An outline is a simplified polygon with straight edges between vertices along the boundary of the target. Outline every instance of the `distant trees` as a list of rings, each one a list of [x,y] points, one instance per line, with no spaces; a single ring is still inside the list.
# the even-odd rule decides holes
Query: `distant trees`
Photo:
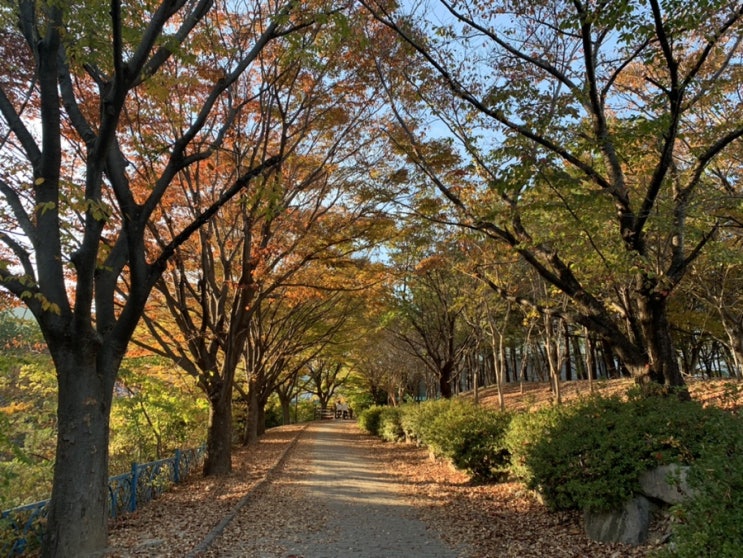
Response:
[[[394,344],[414,357],[420,365],[424,366],[437,381],[439,394],[445,398],[450,398],[454,392],[453,386],[461,371],[466,353],[473,341],[474,328],[465,322],[465,309],[473,287],[473,281],[457,268],[459,260],[451,252],[455,247],[443,242],[435,245],[419,256],[421,260],[412,262],[410,269],[403,270],[396,288],[392,304],[394,314],[387,327],[396,340]]]

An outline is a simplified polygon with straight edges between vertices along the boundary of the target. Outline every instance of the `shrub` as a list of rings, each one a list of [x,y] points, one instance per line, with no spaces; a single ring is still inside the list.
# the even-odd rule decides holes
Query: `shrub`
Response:
[[[405,435],[401,425],[401,419],[403,412],[400,407],[383,407],[379,415],[378,436],[386,441],[393,442],[397,442],[403,440]]]
[[[546,420],[547,426],[542,436],[526,446],[520,458],[527,469],[527,485],[540,491],[551,509],[584,509],[605,510],[617,507],[639,490],[639,473],[663,464],[674,463],[690,464],[703,455],[708,447],[720,442],[713,425],[721,411],[714,409],[705,409],[695,402],[683,402],[671,397],[632,398],[626,403],[615,397],[587,399],[560,412],[553,424]]]
[[[740,545],[743,538],[743,421],[738,417],[710,409],[712,416],[705,424],[710,440],[703,449],[703,455],[692,466],[689,477],[689,482],[696,493],[694,498],[674,508],[673,543],[656,554],[661,557],[690,558],[704,557],[715,558],[734,558],[741,555]]]
[[[358,416],[358,420],[361,427],[370,434],[377,436],[379,435],[380,419],[382,411],[386,407],[375,405],[363,410]]]
[[[533,476],[530,468],[527,464],[527,459],[536,440],[541,439],[549,428],[555,427],[560,418],[565,415],[566,406],[546,406],[530,412],[521,412],[514,415],[505,434],[504,444],[510,455],[510,472],[512,476],[528,484]]]
[[[426,445],[431,437],[435,419],[441,414],[446,412],[450,404],[449,400],[442,399],[440,400],[431,400],[421,403],[411,403],[403,406],[403,414],[401,420],[401,425],[404,433],[407,440],[416,442],[420,444]]]
[[[457,427],[456,423],[452,423],[451,452],[451,459],[455,466],[468,472],[478,481],[503,480],[507,475],[510,462],[510,454],[506,448],[504,442],[505,435],[511,418],[508,414],[478,407],[466,415]]]
[[[504,435],[511,415],[478,406],[468,400],[456,399],[448,401],[445,400],[421,404],[411,419],[407,414],[402,423],[411,432],[437,456],[451,460],[456,467],[471,474],[474,480],[483,481],[503,478],[507,473],[509,455],[503,444]]]

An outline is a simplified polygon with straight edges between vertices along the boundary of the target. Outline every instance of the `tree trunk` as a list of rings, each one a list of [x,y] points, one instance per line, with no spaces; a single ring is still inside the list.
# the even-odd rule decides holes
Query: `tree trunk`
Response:
[[[223,389],[219,389],[217,393],[210,397],[210,417],[207,434],[206,455],[203,471],[205,476],[218,475],[225,475],[231,472],[232,468],[231,463],[232,435],[232,401],[231,392],[227,395]]]
[[[584,330],[586,342],[585,347],[585,365],[587,377],[589,385],[589,390],[592,395],[594,392],[594,379],[596,379],[595,364],[595,351],[593,339],[589,330],[586,327]]]
[[[602,349],[603,361],[606,372],[606,379],[615,379],[620,377],[620,373],[616,365],[614,352],[612,347],[606,339],[602,339]]]
[[[491,347],[496,385],[497,389],[498,401],[499,408],[501,411],[505,410],[505,402],[503,389],[504,375],[504,370],[506,361],[504,351],[504,336],[499,333],[498,336],[498,343],[496,346],[495,336],[495,332],[491,337]]]
[[[473,370],[473,396],[474,404],[477,405],[479,404],[479,384],[480,380],[481,372],[479,364],[476,361]]]
[[[250,382],[248,396],[248,409],[244,442],[247,445],[251,445],[257,443],[259,435],[258,420],[259,422],[259,405],[257,393],[256,394],[257,388],[254,382]],[[325,410],[326,406],[321,408]]]
[[[588,374],[585,367],[586,359],[582,352],[580,341],[580,337],[576,331],[576,334],[571,337],[572,351],[576,371],[575,378],[586,380]]]
[[[626,363],[636,381],[642,386],[651,386],[655,383],[663,386],[663,391],[678,390],[678,396],[682,399],[689,399],[689,394],[679,368],[671,336],[667,315],[666,297],[652,294],[639,297],[638,304],[640,322],[647,349],[648,362],[643,371],[639,371],[630,367],[630,363]]]
[[[96,363],[97,347],[81,344],[75,349],[54,354],[59,383],[57,416],[59,426],[52,492],[42,555],[49,558],[75,558],[93,554],[106,547],[108,516],[107,497],[109,424],[113,385],[114,371],[118,367],[112,362],[108,363],[111,369],[103,369],[103,359]]]
[[[453,395],[451,381],[453,370],[453,362],[446,362],[441,368],[439,372],[439,386],[441,397],[449,400]]]
[[[565,379],[565,381],[572,381],[573,379],[571,356],[570,337],[570,332],[569,327],[567,321],[563,320],[564,346]]]
[[[260,401],[258,406],[257,413],[257,420],[256,424],[257,432],[257,436],[259,437],[265,434],[266,429],[265,408],[266,402]]]
[[[280,395],[279,398],[280,403],[282,412],[282,424],[287,425],[291,424],[291,399]]]
[[[722,323],[729,342],[728,344],[733,357],[734,365],[732,371],[735,378],[741,380],[741,372],[743,369],[743,331],[738,320],[734,320],[721,311]]]
[[[544,319],[545,329],[545,351],[549,369],[549,376],[551,383],[554,396],[554,401],[558,406],[562,403],[560,379],[563,360],[558,347],[559,343],[559,335],[556,335],[553,319],[549,316],[545,315]]]

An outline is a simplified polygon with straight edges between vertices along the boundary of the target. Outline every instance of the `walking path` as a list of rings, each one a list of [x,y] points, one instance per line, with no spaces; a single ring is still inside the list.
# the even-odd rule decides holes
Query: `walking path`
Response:
[[[250,500],[239,512],[217,540],[201,555],[213,557],[272,558],[455,558],[460,554],[445,544],[417,518],[398,491],[395,481],[383,471],[365,446],[354,445],[358,440],[355,423],[340,421],[325,421],[311,424],[301,436],[295,449],[291,451],[279,474],[259,488]],[[269,529],[256,530],[259,523],[269,524]]]
[[[426,450],[407,444],[388,444],[365,434],[351,421],[328,421],[270,429],[255,446],[235,448],[232,473],[224,477],[195,477],[161,496],[135,513],[122,515],[113,525],[105,558],[450,558],[646,558],[654,547],[599,544],[584,537],[580,513],[551,513],[517,481],[480,486],[469,483],[466,475],[429,458]]]

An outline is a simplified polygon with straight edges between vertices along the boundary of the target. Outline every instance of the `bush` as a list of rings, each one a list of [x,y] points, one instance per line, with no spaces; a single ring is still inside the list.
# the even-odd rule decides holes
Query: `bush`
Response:
[[[478,481],[503,480],[507,476],[510,462],[510,454],[504,444],[505,433],[512,417],[508,414],[480,407],[472,407],[464,412],[459,421],[454,417],[449,426],[451,459],[455,466],[468,472]]]
[[[527,459],[536,441],[542,438],[547,430],[556,426],[561,417],[565,415],[566,406],[546,406],[530,412],[521,412],[514,415],[510,423],[504,439],[504,444],[510,455],[510,472],[512,476],[528,484],[532,481],[533,474],[527,463]]]
[[[407,440],[415,443],[426,445],[428,440],[432,438],[432,433],[436,417],[447,411],[450,404],[449,400],[442,399],[440,400],[430,400],[423,403],[413,403],[407,404],[402,407],[403,413],[401,420],[401,425],[404,433]]]
[[[474,480],[482,481],[500,479],[506,475],[509,458],[508,452],[503,444],[504,436],[510,419],[509,415],[478,406],[468,400],[457,399],[427,402],[416,406],[406,406],[402,421],[402,428],[408,438],[416,440],[426,445],[436,456],[448,459],[458,468],[471,474]]]
[[[370,434],[375,436],[379,436],[380,421],[380,417],[385,407],[376,405],[375,405],[363,410],[358,417],[358,421],[361,427]]]
[[[709,410],[712,415],[705,425],[711,440],[703,449],[703,455],[692,466],[689,477],[689,482],[696,493],[694,498],[674,508],[673,543],[657,554],[663,557],[688,558],[706,557],[713,558],[734,558],[741,555],[740,545],[743,538],[743,419],[715,410]]]
[[[391,442],[397,442],[403,440],[405,435],[401,425],[401,417],[403,413],[400,407],[382,407],[379,417],[378,434],[383,440]]]
[[[587,399],[560,412],[553,423],[547,420],[543,435],[526,446],[519,458],[528,472],[525,476],[528,486],[541,492],[550,509],[582,509],[605,510],[617,508],[639,490],[639,474],[660,465],[671,463],[690,464],[704,455],[706,450],[721,441],[713,426],[722,411],[715,409],[705,409],[695,402],[683,402],[671,397],[634,398],[624,402],[616,397],[603,398],[597,397]]]

